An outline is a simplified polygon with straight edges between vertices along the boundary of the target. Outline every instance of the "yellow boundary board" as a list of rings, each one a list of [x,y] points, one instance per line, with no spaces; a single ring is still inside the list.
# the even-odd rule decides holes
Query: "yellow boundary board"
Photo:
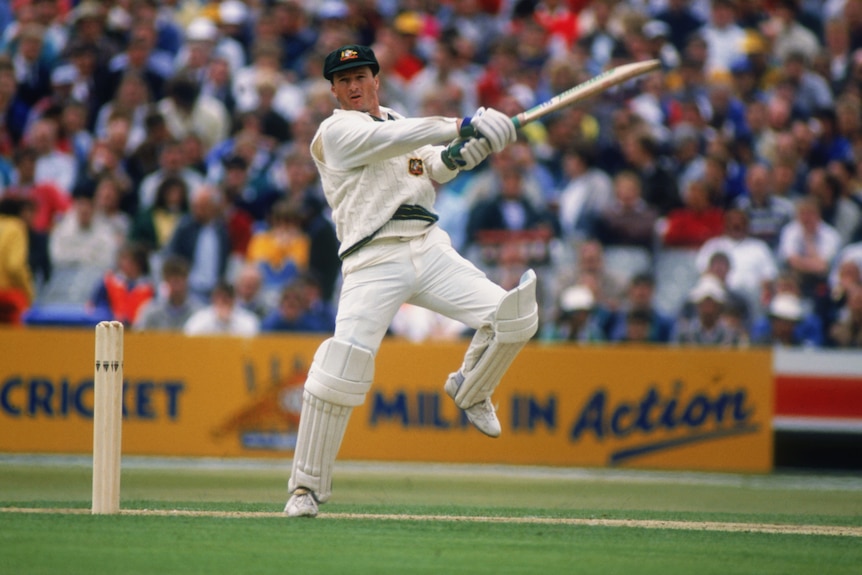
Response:
[[[568,466],[616,466],[645,468],[769,472],[772,465],[773,374],[770,350],[714,350],[666,348],[584,347],[530,343],[516,360],[494,397],[503,427],[503,437],[490,440],[471,427],[441,388],[448,374],[459,366],[468,342],[420,344],[387,339],[376,358],[376,379],[364,405],[354,411],[339,459],[446,462],[476,462]],[[312,355],[323,338],[285,335],[248,339],[129,333],[125,334],[123,454],[292,457],[303,383]],[[0,329],[0,452],[89,453],[92,449],[94,338],[91,330]]]

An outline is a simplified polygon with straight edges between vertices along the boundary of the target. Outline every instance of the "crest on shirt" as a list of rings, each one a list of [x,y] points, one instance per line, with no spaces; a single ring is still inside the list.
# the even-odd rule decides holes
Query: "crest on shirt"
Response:
[[[408,170],[411,175],[418,176],[422,175],[424,172],[424,164],[422,159],[418,158],[410,158],[408,166]]]
[[[340,61],[345,61],[354,59],[358,58],[359,55],[357,51],[352,49],[343,49],[340,55]]]

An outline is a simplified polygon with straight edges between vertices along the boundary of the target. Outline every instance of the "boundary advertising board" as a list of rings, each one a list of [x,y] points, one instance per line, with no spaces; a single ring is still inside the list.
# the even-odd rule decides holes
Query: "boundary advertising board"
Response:
[[[364,404],[354,411],[339,459],[444,462],[471,462],[569,466],[619,466],[645,468],[766,472],[772,467],[773,392],[770,350],[731,351],[669,348],[599,348],[530,344],[516,360],[494,397],[503,427],[503,437],[492,441],[473,429],[441,388],[446,376],[459,365],[468,342],[421,344],[387,339],[376,359],[376,381]],[[127,333],[125,347],[123,453],[145,455],[291,457],[294,444],[304,379],[313,353],[323,338],[280,335],[249,339]],[[0,330],[0,348],[5,350],[0,368],[0,452],[59,453],[87,453],[92,451],[93,335],[87,330]]]

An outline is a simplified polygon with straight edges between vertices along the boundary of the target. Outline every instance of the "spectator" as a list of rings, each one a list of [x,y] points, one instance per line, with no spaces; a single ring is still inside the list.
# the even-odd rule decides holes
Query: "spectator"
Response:
[[[91,99],[92,108],[94,112],[114,96],[107,78],[107,68],[109,60],[120,51],[116,38],[108,34],[106,24],[108,7],[100,2],[85,0],[74,9],[71,16],[70,40],[66,47],[66,53],[81,75],[91,79],[88,83],[87,92]]]
[[[712,254],[704,273],[712,276],[719,280],[725,292],[725,312],[738,320],[741,328],[747,329],[752,319],[759,315],[760,307],[757,302],[750,298],[744,293],[728,285],[728,279],[731,269],[731,262],[728,254],[718,251]],[[681,312],[683,316],[692,317],[696,314],[695,308],[689,301],[683,307]],[[764,291],[768,288],[764,287]]]
[[[43,118],[34,122],[25,136],[28,143],[37,153],[35,169],[35,180],[39,183],[52,183],[67,194],[70,194],[77,177],[77,166],[74,157],[58,148],[58,125],[54,119]]]
[[[626,343],[654,343],[651,339],[651,320],[649,312],[642,310],[637,310],[633,309],[626,314],[625,325],[625,331],[618,341]]]
[[[752,329],[752,340],[754,344],[780,346],[819,346],[823,343],[822,338],[822,329],[813,333],[805,330],[807,324],[803,320],[805,315],[802,302],[798,296],[792,293],[785,292],[776,294],[769,305],[769,315],[756,322]],[[819,327],[819,321],[815,316],[814,320]]]
[[[83,185],[74,190],[71,209],[65,213],[63,217],[50,234],[49,245],[51,262],[56,266],[73,267],[80,266],[98,268],[107,271],[115,264],[118,247],[115,236],[110,224],[95,216],[94,191],[91,186]]]
[[[862,285],[862,242],[848,245],[842,248],[835,260],[829,278],[830,291],[832,300],[838,307],[842,307],[846,302],[847,293],[855,285]]]
[[[690,181],[684,195],[685,206],[671,211],[665,219],[664,225],[661,233],[661,238],[664,245],[670,247],[699,248],[708,240],[721,235],[723,227],[724,214],[723,210],[710,204],[709,197],[709,192],[705,184],[700,180]]]
[[[681,53],[685,50],[686,44],[689,38],[698,30],[703,26],[704,22],[692,8],[691,3],[686,0],[668,0],[664,9],[660,11],[656,14],[656,19],[664,22],[668,25],[669,31],[669,38],[675,49]]]
[[[575,285],[564,290],[560,296],[559,311],[556,319],[543,339],[554,341],[563,341],[583,343],[593,343],[604,342],[607,338],[601,327],[600,313],[597,307],[595,298],[591,289],[585,285]]]
[[[36,120],[47,116],[52,117],[56,117],[60,110],[69,102],[73,100],[73,92],[75,84],[77,80],[77,70],[73,66],[67,65],[62,65],[53,69],[51,73],[51,93],[37,102],[30,108],[27,121],[28,127]]]
[[[273,149],[286,143],[291,139],[290,121],[284,115],[285,110],[276,109],[276,98],[280,87],[284,80],[278,72],[270,71],[260,71],[257,76],[256,82],[257,98],[257,104],[254,109],[254,113],[259,117],[260,123],[263,128],[262,135],[270,139],[269,148]]]
[[[281,0],[272,4],[271,12],[264,12],[263,16],[259,21],[258,26],[270,16],[274,23],[279,41],[281,45],[281,60],[280,67],[285,70],[294,80],[303,78],[305,74],[305,63],[312,53],[318,37],[318,33],[311,20],[305,8],[305,4],[300,0]]]
[[[0,153],[7,157],[13,155],[13,148],[21,141],[28,119],[29,107],[18,95],[18,88],[13,65],[11,59],[5,55],[0,55],[0,117],[4,121],[0,125]]]
[[[525,196],[524,179],[524,171],[517,165],[500,165],[496,171],[497,181],[496,192],[489,198],[476,204],[471,210],[468,225],[468,241],[473,243],[481,242],[482,232],[498,231],[518,232],[528,230],[541,230],[547,232],[549,236],[557,235],[556,223],[548,211],[538,207]]]
[[[218,6],[216,22],[220,33],[220,39],[218,47],[218,51],[240,66],[245,64],[252,39],[249,35],[250,30],[248,26],[251,15],[249,6],[242,0],[222,0]]]
[[[799,54],[810,62],[817,56],[821,49],[819,40],[813,32],[799,22],[800,10],[800,0],[782,0],[774,3],[769,10],[769,19],[761,23],[761,31],[772,46],[772,55],[778,62],[785,62],[795,54]]]
[[[120,321],[129,326],[135,322],[142,307],[155,296],[155,290],[149,277],[150,271],[147,249],[142,246],[134,244],[125,244],[118,250],[115,270],[108,271],[99,283],[89,301],[89,307],[93,310],[107,313],[114,321]]]
[[[623,136],[622,149],[628,168],[637,175],[640,180],[641,197],[652,208],[658,211],[659,215],[665,215],[673,209],[682,205],[681,197],[673,173],[659,162],[659,151],[658,144],[653,136],[643,131],[634,131]]]
[[[325,302],[331,301],[340,275],[341,261],[338,257],[339,242],[333,225],[327,214],[328,207],[325,202],[320,184],[319,176],[308,149],[304,147],[293,147],[285,155],[282,163],[269,172],[274,189],[284,190],[286,199],[292,203],[300,206],[302,214],[302,229],[310,240],[308,268],[320,282],[321,295]]]
[[[273,308],[277,307],[280,295],[276,292],[264,293],[263,288],[263,275],[258,265],[247,261],[239,268],[234,281],[234,286],[237,305],[253,313],[262,321]]]
[[[737,197],[733,204],[735,208],[739,209],[745,212],[748,218],[749,233],[752,237],[760,239],[767,243],[772,250],[776,250],[781,231],[787,223],[793,219],[795,210],[793,203],[788,199],[774,194],[773,171],[766,163],[755,163],[747,167],[745,176],[746,194]]]
[[[834,97],[826,80],[821,76],[808,68],[810,61],[802,52],[794,51],[787,56],[781,69],[782,76],[780,86],[789,93],[793,112],[799,117],[807,117],[822,109],[830,109],[834,107]]]
[[[837,347],[848,348],[862,348],[862,287],[854,286],[848,294],[846,306],[842,309],[838,318],[830,327],[829,333],[830,337]]]
[[[811,167],[825,167],[832,162],[853,162],[853,151],[851,143],[842,131],[838,124],[838,116],[835,108],[816,109],[812,115],[812,122],[816,123],[815,139],[811,150],[808,156],[808,162]]]
[[[41,58],[41,52],[43,47],[45,28],[34,22],[23,25],[18,34],[16,49],[12,53],[12,61],[18,86],[16,96],[29,108],[36,104],[41,99],[50,95],[51,91],[50,75],[51,71],[49,63]]]
[[[234,79],[228,61],[224,58],[216,55],[201,62],[202,72],[194,75],[197,77],[202,74],[201,87],[201,93],[216,99],[222,103],[232,119],[236,112],[237,104],[233,91],[233,83]]]
[[[820,213],[824,223],[834,228],[839,235],[840,245],[845,245],[851,243],[856,235],[858,230],[862,229],[862,209],[857,202],[849,197],[845,196],[841,180],[824,168],[814,168],[808,173],[807,184],[807,195],[817,199],[820,209]]]
[[[182,179],[190,193],[200,188],[204,182],[204,178],[197,172],[189,167],[181,142],[175,140],[164,141],[159,154],[159,169],[146,176],[141,183],[138,192],[140,209],[147,209],[152,207],[156,197],[157,191],[162,183],[167,179],[173,177]]]
[[[32,275],[28,261],[28,226],[21,216],[25,206],[30,200],[13,197],[0,198],[0,324],[20,324],[22,315],[34,300],[35,292]]]
[[[627,296],[620,308],[614,313],[609,332],[609,340],[614,341],[646,341],[656,343],[666,343],[670,341],[673,328],[673,319],[660,312],[654,305],[655,281],[650,273],[641,273],[634,276],[631,280],[628,287]]]
[[[624,171],[613,177],[615,198],[611,205],[597,215],[594,227],[594,235],[603,244],[609,246],[637,246],[651,248],[658,215],[657,210],[643,199],[642,194],[641,181],[634,172]]]
[[[671,141],[673,156],[673,170],[676,176],[676,182],[679,190],[686,190],[690,181],[703,179],[706,169],[706,161],[701,150],[701,142],[699,130],[687,122],[683,122],[674,126],[671,137]]]
[[[849,77],[852,63],[850,55],[850,39],[848,23],[840,17],[830,17],[824,24],[824,46],[826,54],[826,64],[827,74],[826,77],[834,94],[840,93],[846,84]]]
[[[330,326],[320,325],[311,314],[306,301],[303,287],[295,281],[290,283],[283,288],[277,309],[267,316],[261,324],[261,330],[265,332],[327,332]]]
[[[104,175],[95,183],[94,202],[96,216],[106,222],[111,228],[115,236],[117,245],[123,244],[129,234],[131,222],[129,215],[121,210],[121,202],[124,191],[123,184],[111,175]]]
[[[736,22],[736,6],[734,0],[712,0],[709,20],[698,33],[705,39],[708,56],[706,66],[708,72],[729,70],[733,62],[743,55],[741,51],[745,37],[745,32]]]
[[[2,196],[29,200],[32,204],[33,214],[31,227],[35,232],[47,235],[62,216],[69,208],[71,202],[68,195],[51,182],[35,182],[37,151],[31,147],[24,146],[16,149],[14,156],[14,167],[13,182],[5,191]]]
[[[65,102],[61,109],[59,118],[61,139],[59,144],[60,148],[69,152],[75,160],[78,173],[82,171],[86,164],[95,141],[93,134],[87,130],[88,113],[86,105],[81,101],[72,99]]]
[[[704,274],[690,293],[689,299],[696,305],[696,316],[690,319],[681,316],[677,322],[673,342],[684,345],[732,347],[737,347],[746,343],[747,339],[746,335],[731,327],[723,316],[726,293],[719,280],[708,274]]]
[[[133,181],[133,185],[136,190],[140,187],[141,182],[145,176],[159,169],[159,157],[162,149],[171,139],[163,117],[156,111],[151,109],[146,115],[143,122],[144,128],[143,140],[131,149],[128,159],[128,168],[129,174]]]
[[[456,33],[444,34],[433,51],[430,61],[412,80],[408,85],[408,89],[412,95],[412,101],[421,102],[430,96],[438,96],[442,86],[451,86],[460,92],[461,98],[453,112],[455,116],[471,115],[477,107],[477,100],[475,79],[459,63]]]
[[[244,337],[255,337],[260,331],[260,320],[252,313],[235,304],[235,296],[233,287],[228,282],[220,281],[212,288],[211,303],[207,306],[193,313],[186,322],[183,328],[183,334],[190,336],[217,335],[224,335]]]
[[[576,284],[583,284],[591,287],[594,298],[602,309],[612,311],[617,310],[625,294],[626,285],[624,279],[614,271],[608,269],[604,262],[604,247],[599,241],[589,240],[579,244],[576,264],[573,277],[569,277],[570,273],[564,270],[559,273],[558,281],[561,285]]]
[[[107,129],[104,137],[94,141],[85,165],[79,174],[76,186],[88,182],[93,183],[102,177],[109,176],[121,185],[122,193],[121,205],[124,210],[131,214],[137,209],[138,199],[132,187],[133,183],[127,168],[131,122],[127,116],[118,113],[108,119]]]
[[[820,212],[819,203],[815,197],[806,196],[797,202],[796,219],[785,226],[780,237],[777,255],[780,264],[799,274],[803,296],[807,298],[822,298],[828,296],[827,277],[828,273],[841,245],[840,235],[833,227],[823,222]]]
[[[233,68],[237,63],[233,61],[233,57],[217,52],[215,48],[219,33],[217,27],[208,17],[197,17],[187,24],[185,31],[185,42],[177,54],[174,63],[175,71],[189,76],[200,82],[205,82],[208,65],[215,60],[219,60],[225,63],[228,73],[231,77],[237,68]]]
[[[175,139],[181,140],[190,133],[196,133],[201,137],[205,150],[209,150],[227,137],[230,127],[228,113],[224,106],[219,100],[200,92],[200,87],[196,80],[186,74],[176,74],[168,83],[166,90],[166,97],[157,102],[158,110],[164,117],[169,130]]]
[[[648,43],[649,52],[651,57],[660,60],[662,67],[666,70],[678,68],[681,62],[681,57],[679,52],[670,40],[671,29],[664,21],[653,19],[648,21],[642,26],[641,31],[645,39]]]
[[[279,45],[274,41],[260,40],[255,43],[253,59],[250,65],[235,71],[233,81],[233,94],[238,112],[256,111],[260,103],[259,86],[264,85],[272,90],[270,108],[282,118],[290,122],[298,115],[305,103],[303,91],[295,85],[285,81],[280,69],[281,53]]]
[[[224,171],[221,181],[221,188],[228,204],[247,215],[251,223],[256,222],[263,223],[279,198],[279,192],[271,188],[264,178],[253,180],[248,160],[241,155],[235,154],[225,158],[223,162]]]
[[[145,139],[147,133],[146,120],[151,111],[152,98],[146,83],[139,73],[131,71],[121,77],[118,82],[118,87],[113,98],[100,107],[95,118],[94,135],[99,139],[105,139],[108,134],[108,126],[112,118],[123,116],[129,123],[128,138],[120,152],[124,154],[133,152]]]
[[[262,272],[263,278],[264,290],[275,289],[279,291],[308,268],[310,241],[301,228],[302,216],[299,207],[287,201],[281,201],[274,206],[270,215],[269,229],[254,234],[249,243],[247,254],[247,260],[258,265]]]
[[[559,194],[558,216],[563,237],[570,242],[582,241],[593,234],[596,218],[612,205],[614,196],[613,182],[606,172],[593,166],[592,152],[584,146],[573,145],[564,151],[563,168],[566,180]]]
[[[488,62],[482,74],[477,81],[477,96],[479,105],[492,108],[498,107],[509,86],[517,76],[517,72],[522,64],[519,59],[517,41],[514,37],[506,37],[493,39],[494,44],[490,49]],[[486,37],[485,41],[491,40]]]
[[[176,229],[167,248],[168,252],[181,256],[190,262],[189,284],[193,294],[207,301],[211,291],[225,276],[231,250],[229,232],[222,213],[222,199],[216,190],[208,187],[202,187],[194,194],[190,204],[190,213],[183,217]]]
[[[745,212],[737,209],[730,209],[725,214],[724,234],[707,241],[698,251],[695,264],[700,273],[705,273],[714,254],[723,251],[729,258],[730,268],[726,282],[729,288],[744,295],[750,309],[753,313],[760,308],[763,291],[776,277],[778,273],[777,261],[768,245],[761,240],[749,235],[748,218]]]
[[[125,51],[113,57],[109,62],[107,79],[109,91],[119,94],[117,88],[125,78],[132,74],[142,81],[149,99],[157,100],[163,97],[165,84],[174,72],[173,57],[167,52],[156,48],[157,33],[152,23],[142,22],[134,22],[131,27]]]
[[[158,252],[167,246],[182,218],[189,212],[188,187],[186,183],[182,178],[174,176],[168,176],[159,184],[156,194],[154,203],[151,207],[140,210],[136,216],[129,232],[129,238],[146,246],[152,251]]]
[[[621,31],[614,16],[614,3],[606,0],[592,1],[587,8],[591,8],[593,22],[591,28],[577,39],[577,46],[584,51],[587,59],[586,65],[590,75],[597,75],[604,71],[611,59],[611,55],[622,47]]]
[[[157,296],[152,298],[142,306],[132,326],[135,331],[181,331],[189,318],[197,311],[203,308],[204,304],[190,293],[188,283],[189,265],[186,260],[178,256],[170,256],[165,259],[161,267],[162,288]]]

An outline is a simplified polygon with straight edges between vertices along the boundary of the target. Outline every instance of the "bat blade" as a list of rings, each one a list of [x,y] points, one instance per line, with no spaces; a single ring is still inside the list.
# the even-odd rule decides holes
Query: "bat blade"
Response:
[[[626,64],[615,67],[608,70],[551,98],[550,99],[511,118],[511,119],[517,129],[527,124],[569,105],[582,101],[613,86],[660,68],[661,62],[657,59]]]

